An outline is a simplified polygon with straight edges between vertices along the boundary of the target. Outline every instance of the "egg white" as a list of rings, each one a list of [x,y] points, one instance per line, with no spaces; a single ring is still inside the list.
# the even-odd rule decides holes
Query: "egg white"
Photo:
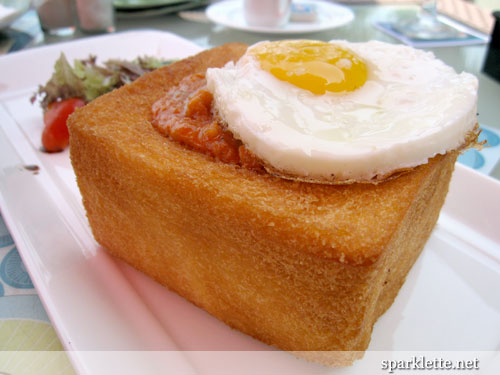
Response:
[[[433,156],[460,147],[476,123],[477,78],[467,73],[458,74],[430,53],[404,46],[373,41],[365,43],[351,43],[344,41],[332,41],[361,56],[368,69],[368,79],[362,87],[354,92],[315,94],[278,79],[260,68],[260,62],[249,52],[235,64],[231,63],[220,69],[207,69],[207,88],[212,92],[216,109],[234,135],[242,141],[257,156],[276,169],[289,174],[311,178],[343,180],[369,180],[378,175],[385,175],[399,169],[413,167],[426,162]]]

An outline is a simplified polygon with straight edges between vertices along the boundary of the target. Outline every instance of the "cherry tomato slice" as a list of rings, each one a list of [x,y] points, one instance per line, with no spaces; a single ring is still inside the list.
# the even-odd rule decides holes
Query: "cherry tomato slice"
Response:
[[[56,102],[49,105],[48,109],[44,114],[44,121],[45,127],[42,134],[42,145],[46,152],[56,152],[64,150],[69,145],[69,134],[66,122],[69,115],[73,113],[76,108],[84,106],[85,102],[81,99],[77,98],[73,98]]]

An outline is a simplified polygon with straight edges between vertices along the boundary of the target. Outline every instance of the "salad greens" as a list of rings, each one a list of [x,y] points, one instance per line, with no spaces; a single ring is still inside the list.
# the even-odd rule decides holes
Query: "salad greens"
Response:
[[[80,98],[87,102],[89,102],[101,95],[121,86],[129,83],[146,73],[163,66],[170,64],[173,60],[162,60],[152,57],[139,57],[131,61],[112,59],[105,62],[101,65],[97,65],[97,58],[91,55],[88,59],[75,60],[73,68],[70,64],[62,52],[60,56],[56,62],[54,68],[54,72],[48,82],[44,85],[40,85],[38,89],[31,98],[32,103],[39,100],[42,107],[45,111],[51,103],[72,98]]]

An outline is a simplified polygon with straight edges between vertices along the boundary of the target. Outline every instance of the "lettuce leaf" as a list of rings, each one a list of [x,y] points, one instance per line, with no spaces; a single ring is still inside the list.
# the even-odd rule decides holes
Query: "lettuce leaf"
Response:
[[[83,98],[85,94],[85,88],[80,78],[76,75],[63,53],[61,55],[54,65],[54,73],[47,83],[43,86],[39,86],[38,90],[31,99],[33,103],[39,95],[42,97],[41,104],[42,108],[46,109],[50,103],[58,100],[62,100],[74,97]]]
[[[85,97],[83,98],[87,103],[117,87],[118,79],[118,72],[101,69],[95,64],[95,57],[90,57],[89,60],[75,60],[75,65],[74,70],[76,74],[82,81],[85,89]]]
[[[91,55],[88,59],[75,60],[72,68],[70,64],[62,52],[59,58],[55,63],[53,75],[45,85],[40,85],[37,91],[33,95],[31,99],[32,104],[39,99],[42,108],[46,110],[52,102],[59,101],[71,98],[80,98],[88,102],[116,88],[133,81],[142,75],[155,69],[170,64],[174,60],[163,60],[152,57],[139,57],[132,61],[114,59],[106,61],[103,65],[98,65],[96,61],[96,57]]]

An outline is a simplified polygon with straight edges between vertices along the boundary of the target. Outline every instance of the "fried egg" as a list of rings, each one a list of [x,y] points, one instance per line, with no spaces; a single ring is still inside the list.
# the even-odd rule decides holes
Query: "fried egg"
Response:
[[[458,74],[431,53],[401,45],[396,45],[375,41],[356,43],[341,41],[326,42],[303,40],[287,40],[275,42],[261,42],[250,47],[238,63],[230,63],[222,68],[208,69],[206,75],[208,89],[213,95],[215,109],[235,137],[239,139],[258,157],[274,169],[285,174],[311,179],[339,181],[366,181],[425,163],[433,156],[461,147],[476,124],[477,78],[467,73]]]

